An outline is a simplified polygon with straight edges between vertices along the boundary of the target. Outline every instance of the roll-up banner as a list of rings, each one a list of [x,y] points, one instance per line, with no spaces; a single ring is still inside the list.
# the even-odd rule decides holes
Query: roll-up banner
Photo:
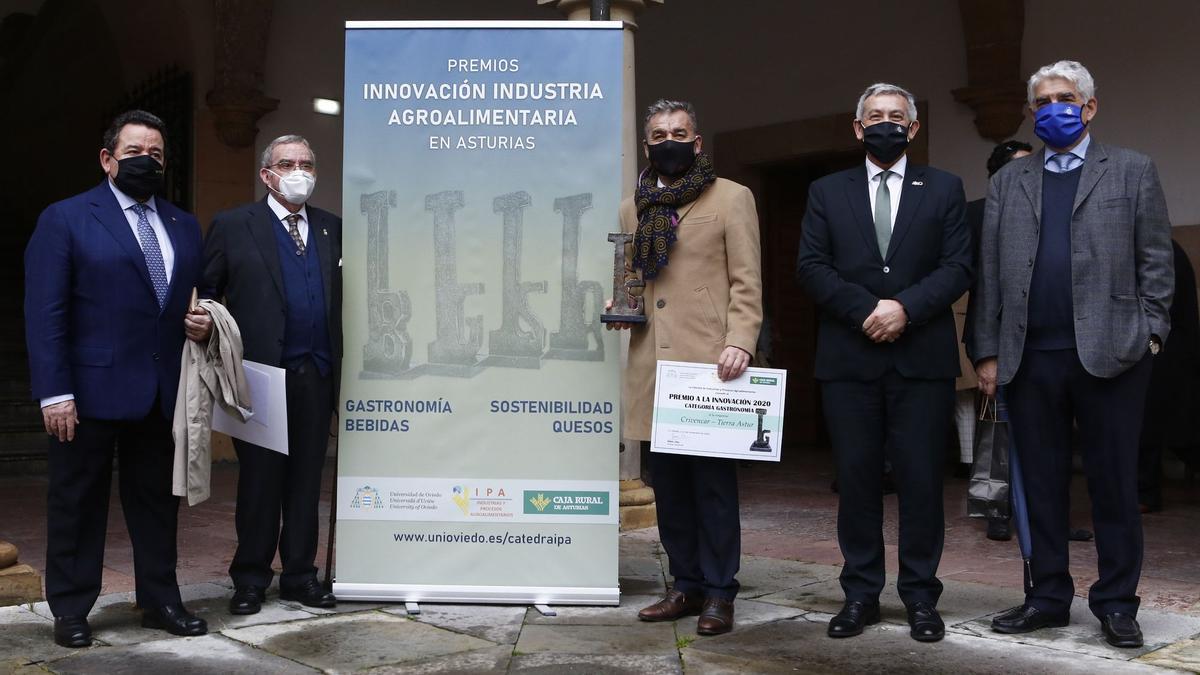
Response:
[[[344,359],[340,394],[335,592],[339,599],[513,603],[617,604],[619,341],[598,322],[612,285],[613,251],[606,234],[619,231],[622,34],[620,22],[354,22],[346,24],[344,132]]]

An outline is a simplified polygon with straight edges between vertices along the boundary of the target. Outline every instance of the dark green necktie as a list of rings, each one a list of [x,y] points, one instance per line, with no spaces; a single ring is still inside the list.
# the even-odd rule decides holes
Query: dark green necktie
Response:
[[[879,185],[876,192],[874,215],[875,228],[879,249],[882,257],[886,258],[892,232],[891,221],[891,197],[889,188],[887,184],[887,179],[892,172],[886,170],[879,174]]]

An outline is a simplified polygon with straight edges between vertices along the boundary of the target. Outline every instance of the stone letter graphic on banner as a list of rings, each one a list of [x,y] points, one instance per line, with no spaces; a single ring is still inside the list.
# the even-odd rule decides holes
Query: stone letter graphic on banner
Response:
[[[346,38],[343,255],[345,355],[340,393],[335,594],[346,600],[615,604],[617,600],[619,381],[617,336],[599,326],[612,254],[606,237],[619,222],[622,32],[617,22],[348,22]]]

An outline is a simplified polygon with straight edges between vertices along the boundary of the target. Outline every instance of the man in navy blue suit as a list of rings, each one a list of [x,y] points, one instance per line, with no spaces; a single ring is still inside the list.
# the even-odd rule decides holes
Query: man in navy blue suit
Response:
[[[85,647],[92,642],[87,617],[100,592],[113,458],[119,452],[119,492],[134,554],[137,605],[143,609],[142,627],[163,629],[177,635],[202,635],[208,626],[183,607],[176,578],[177,497],[172,496],[173,444],[171,426],[185,335],[196,340],[208,332],[211,320],[202,313],[188,314],[190,298],[201,273],[201,232],[195,217],[154,196],[163,187],[164,123],[151,113],[135,110],[118,116],[104,135],[99,164],[107,176],[99,186],[45,208],[25,252],[25,322],[34,397],[40,401],[49,438],[46,595],[55,620],[54,641],[65,647]]]
[[[960,178],[934,168],[909,164],[905,150],[920,128],[913,96],[895,85],[877,84],[865,89],[858,102],[853,128],[867,153],[863,165],[822,178],[810,186],[796,277],[820,308],[815,375],[821,381],[824,409],[835,456],[839,488],[838,539],[845,561],[840,578],[847,602],[827,627],[830,637],[851,637],[880,620],[878,599],[885,580],[882,479],[885,458],[891,460],[899,504],[899,569],[897,590],[906,607],[913,639],[932,642],[944,637],[944,625],[935,607],[943,587],[936,575],[944,538],[941,467],[954,404],[954,379],[960,371],[952,304],[971,284],[971,237],[964,220],[965,198]]]

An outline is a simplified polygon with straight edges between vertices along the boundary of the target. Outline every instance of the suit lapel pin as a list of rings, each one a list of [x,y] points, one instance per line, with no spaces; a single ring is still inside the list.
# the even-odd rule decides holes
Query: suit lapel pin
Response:
[[[916,186],[922,186],[924,185],[923,181],[917,181],[915,180],[911,182],[911,185]]]
[[[328,236],[328,233],[326,228],[324,228],[322,229],[322,233],[324,236]]]

